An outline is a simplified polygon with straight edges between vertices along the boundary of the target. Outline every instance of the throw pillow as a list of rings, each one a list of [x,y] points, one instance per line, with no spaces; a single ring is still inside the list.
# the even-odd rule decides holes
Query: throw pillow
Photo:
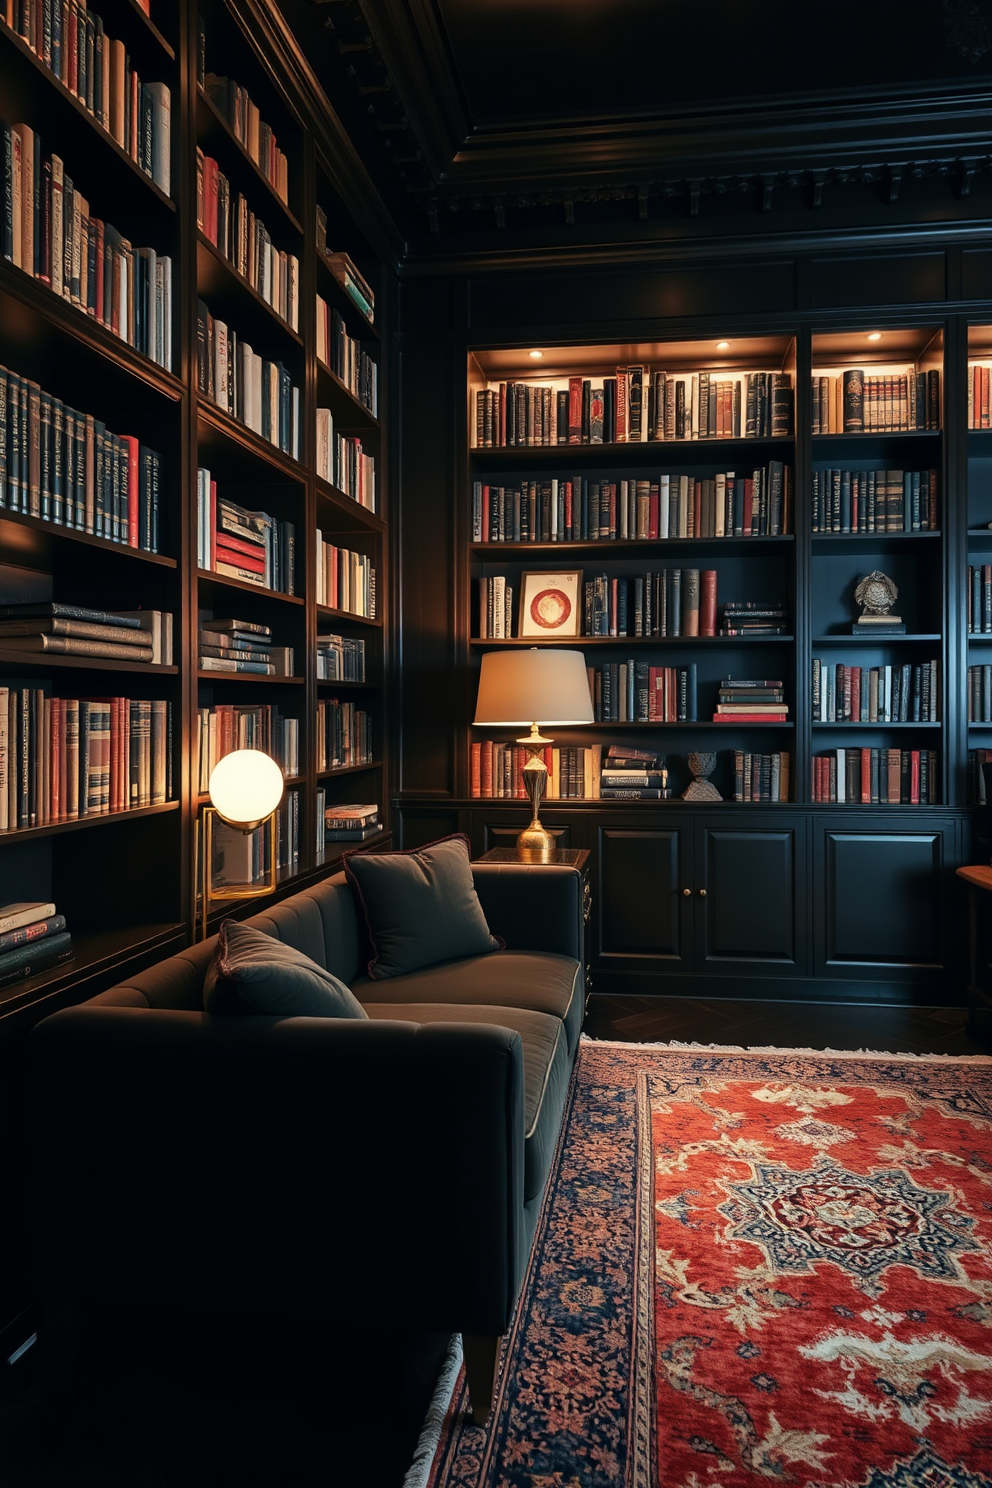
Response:
[[[399,975],[442,961],[482,954],[502,948],[504,941],[491,934],[475,889],[470,863],[468,838],[460,833],[413,850],[383,853],[356,852],[344,857],[344,869],[366,921],[373,952],[366,971],[374,981]]]
[[[228,918],[219,929],[217,945],[204,982],[204,1009],[211,1014],[263,1014],[276,1017],[300,1016],[367,1019],[367,1015],[349,987],[303,953],[250,926]]]

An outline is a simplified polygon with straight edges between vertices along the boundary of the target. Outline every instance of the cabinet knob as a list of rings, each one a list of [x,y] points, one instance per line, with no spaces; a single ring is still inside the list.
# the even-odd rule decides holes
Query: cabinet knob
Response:
[[[707,890],[704,888],[699,888],[698,893],[699,897],[707,897]]]
[[[684,897],[691,897],[691,889],[685,887],[682,892]]]

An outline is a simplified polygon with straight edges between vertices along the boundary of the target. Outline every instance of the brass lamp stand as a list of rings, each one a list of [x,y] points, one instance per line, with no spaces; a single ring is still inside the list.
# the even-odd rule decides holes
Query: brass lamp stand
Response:
[[[540,804],[546,792],[548,772],[543,756],[544,749],[553,741],[542,736],[536,722],[531,725],[530,734],[516,741],[528,748],[529,756],[523,767],[523,780],[531,807],[532,821],[516,838],[518,856],[522,861],[539,862],[548,861],[555,846],[555,837],[543,827],[539,818]]]
[[[276,839],[277,812],[284,788],[282,773],[275,761],[261,750],[236,750],[223,758],[212,772],[208,786],[209,800],[196,824],[196,844],[199,855],[200,920],[198,940],[206,939],[211,901],[243,899],[271,894],[277,886]],[[265,825],[269,826],[268,863],[265,878],[244,883],[233,883],[215,887],[212,882],[215,819],[248,836]]]

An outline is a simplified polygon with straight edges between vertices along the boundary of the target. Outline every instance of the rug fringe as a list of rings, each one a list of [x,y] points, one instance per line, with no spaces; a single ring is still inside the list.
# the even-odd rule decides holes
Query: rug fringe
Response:
[[[581,1043],[596,1047],[633,1050],[643,1049],[724,1053],[742,1053],[814,1056],[827,1056],[833,1058],[872,1058],[921,1062],[968,1061],[980,1064],[992,1064],[992,1056],[977,1054],[918,1053],[896,1053],[870,1049],[840,1050],[829,1048],[798,1048],[774,1046],[760,1046],[726,1045],[711,1043],[674,1041],[666,1042],[643,1042],[593,1038],[583,1032]]]
[[[401,1488],[425,1488],[428,1483],[444,1425],[447,1411],[457,1382],[463,1359],[462,1341],[460,1334],[453,1334],[439,1372],[438,1378],[411,1462],[402,1482]]]

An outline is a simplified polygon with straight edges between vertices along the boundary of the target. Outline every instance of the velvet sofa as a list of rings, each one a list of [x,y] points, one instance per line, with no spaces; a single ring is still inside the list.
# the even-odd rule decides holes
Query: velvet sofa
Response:
[[[203,1011],[203,984],[214,941],[191,947],[90,1000],[42,1020],[26,1042],[26,1091],[34,1253],[39,1291],[56,1317],[93,1303],[117,1302],[310,1316],[351,1325],[444,1329],[463,1333],[474,1411],[481,1420],[489,1409],[498,1346],[518,1295],[562,1118],[584,1010],[582,881],[574,869],[557,866],[474,864],[474,883],[490,928],[507,941],[505,949],[374,982],[363,973],[362,926],[345,875],[336,874],[246,922],[299,949],[350,985],[369,1019],[211,1017]]]

